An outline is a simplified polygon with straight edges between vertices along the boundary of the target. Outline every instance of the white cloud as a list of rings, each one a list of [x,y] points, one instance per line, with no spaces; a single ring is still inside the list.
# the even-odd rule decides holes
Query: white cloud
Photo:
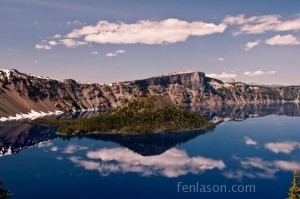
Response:
[[[241,25],[245,23],[246,23],[245,15],[243,13],[242,15],[232,16],[226,16],[223,21],[225,23],[231,25]]]
[[[55,39],[63,37],[59,34],[55,34],[53,37]]]
[[[86,42],[78,41],[71,39],[62,39],[60,40],[61,44],[62,44],[69,48],[73,48],[79,46],[85,45],[87,44]]]
[[[40,44],[36,44],[35,47],[37,49],[51,50],[52,48],[52,46],[42,43]]]
[[[69,25],[80,26],[85,24],[85,23],[78,20],[74,20],[72,21],[68,21],[67,24]]]
[[[112,52],[106,53],[107,58],[108,57],[114,57],[120,55],[118,54],[123,54],[127,51],[120,49],[114,52]]]
[[[105,43],[118,44],[168,44],[185,41],[188,37],[193,36],[201,36],[224,32],[227,26],[226,24],[220,24],[206,23],[201,21],[189,22],[176,19],[171,18],[159,21],[142,20],[132,24],[124,23],[111,23],[107,21],[100,21],[94,26],[85,26],[79,29],[75,29],[65,37],[73,39],[76,38],[82,38],[85,42],[105,44]]]
[[[260,40],[256,40],[258,41],[251,42],[247,42],[244,47],[244,50],[248,51],[257,46],[260,44]]]
[[[299,31],[300,29],[300,18],[296,18],[298,19],[290,20],[286,21],[279,24],[278,25],[276,28],[277,31]]]
[[[253,72],[247,71],[243,73],[243,74],[250,77],[254,77],[258,76],[265,75],[275,74],[277,72],[275,71],[269,71],[265,72],[260,70],[258,70]]]
[[[121,54],[125,53],[125,50],[120,49],[116,51],[116,53]]]
[[[96,55],[100,54],[96,51],[91,52],[92,55]]]
[[[245,136],[247,137],[244,137],[244,141],[246,145],[257,145],[257,142],[249,137]]]
[[[217,61],[225,61],[225,59],[221,57],[217,59],[219,60]]]
[[[59,41],[53,40],[48,41],[46,40],[42,40],[41,43],[35,45],[35,48],[39,49],[50,50],[55,46],[61,44],[69,48],[73,48],[79,46],[85,45],[87,44],[86,42],[78,41],[77,41],[73,39],[60,39]],[[62,36],[58,35],[54,35],[53,38],[59,38]]]
[[[248,18],[245,17],[245,15],[238,15],[236,16],[228,16],[224,18],[223,23],[225,23],[231,25],[235,25],[239,26],[238,30],[234,31],[234,35],[245,34],[257,34],[264,33],[268,31],[273,31],[277,32],[282,31],[299,31],[300,29],[300,18],[293,19],[284,21],[281,20],[281,16],[279,15],[270,15],[252,16]]]
[[[212,78],[221,79],[228,79],[237,77],[237,75],[233,73],[229,73],[223,72],[220,74],[216,74],[214,73],[208,74],[205,75]]]
[[[271,143],[267,143],[265,144],[265,148],[270,150],[275,153],[284,153],[288,154],[290,153],[297,148],[299,148],[300,144],[299,142],[289,141],[285,141],[283,142]]]
[[[266,40],[265,42],[266,44],[274,46],[274,45],[278,45],[282,46],[287,45],[300,45],[300,39],[290,34],[286,35],[277,35]]]
[[[222,160],[214,160],[214,159],[197,156],[198,157],[189,157],[187,153],[183,150],[179,150],[174,148],[169,150],[158,156],[143,156],[124,148],[116,148],[108,149],[104,148],[96,151],[91,151],[87,153],[87,157],[94,160],[84,160],[78,157],[71,157],[70,160],[77,165],[82,167],[88,170],[97,170],[100,174],[104,175],[108,175],[112,173],[123,172],[132,172],[140,174],[144,176],[156,175],[160,175],[171,178],[181,176],[190,173],[196,174],[201,173],[207,170],[216,169],[223,170],[226,166]]]
[[[48,44],[52,46],[56,46],[57,44],[57,42],[53,40],[49,41]]]

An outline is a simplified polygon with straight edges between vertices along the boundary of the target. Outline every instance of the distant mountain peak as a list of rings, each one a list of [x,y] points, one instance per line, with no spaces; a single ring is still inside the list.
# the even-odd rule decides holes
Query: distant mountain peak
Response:
[[[185,74],[194,73],[199,73],[199,72],[203,73],[200,71],[186,70],[184,71],[177,71],[167,74],[168,75],[178,75]]]

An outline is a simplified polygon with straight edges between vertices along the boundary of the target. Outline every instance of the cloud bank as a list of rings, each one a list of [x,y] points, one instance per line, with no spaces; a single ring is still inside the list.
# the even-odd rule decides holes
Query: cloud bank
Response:
[[[233,35],[235,36],[243,34],[260,34],[272,31],[275,32],[285,32],[290,31],[295,32],[300,31],[300,17],[295,18],[293,19],[283,20],[280,15],[263,15],[246,17],[244,13],[236,16],[226,16],[220,23],[211,23],[200,21],[193,21],[191,22],[174,18],[170,18],[162,20],[141,20],[134,23],[118,22],[111,22],[102,20],[94,25],[88,25],[77,20],[68,22],[69,25],[76,25],[76,28],[64,35],[59,34],[55,34],[50,37],[53,41],[43,41],[35,45],[36,49],[50,50],[56,45],[63,45],[70,48],[91,44],[119,44],[123,45],[128,44],[138,44],[153,45],[172,44],[185,41],[190,37],[200,37],[213,34],[224,33],[228,26],[234,27]],[[274,46],[293,45],[300,45],[300,39],[290,34],[284,35],[277,35],[265,40],[265,44]],[[244,46],[244,50],[248,51],[261,44],[260,40],[247,42]]]
[[[279,46],[290,45],[300,45],[300,39],[290,34],[286,35],[277,35],[266,40],[265,43],[272,46],[279,45]]]
[[[300,18],[297,18],[284,21],[280,19],[283,18],[279,15],[269,15],[253,16],[246,18],[244,14],[240,14],[242,15],[232,16],[228,16],[224,18],[223,23],[225,23],[229,25],[234,25],[238,26],[238,29],[233,32],[234,35],[247,34],[259,34],[264,33],[268,31],[273,31],[277,32],[284,31],[300,31]]]
[[[243,73],[245,76],[254,77],[265,75],[271,75],[276,73],[276,71],[269,71],[265,72],[260,70],[258,70],[253,72],[247,71]]]
[[[80,46],[90,43],[105,44],[145,44],[149,45],[156,44],[169,44],[186,41],[189,37],[194,36],[198,37],[208,35],[219,33],[223,33],[227,27],[227,25],[223,23],[217,24],[198,21],[190,22],[172,18],[161,20],[162,21],[154,20],[141,20],[131,24],[122,22],[117,23],[113,23],[106,21],[100,21],[95,25],[86,25],[80,28],[75,29],[68,33],[64,38],[59,34],[55,34],[52,38],[61,39],[57,42],[69,48]],[[45,49],[49,50],[49,47],[41,46],[37,49]]]
[[[201,21],[189,22],[180,20],[178,19],[170,18],[160,21],[142,20],[132,24],[124,23],[111,23],[107,21],[100,21],[94,26],[85,26],[79,29],[75,29],[66,36],[68,39],[82,38],[84,42],[104,44],[110,43],[111,44],[138,44],[136,43],[145,44],[168,44],[185,41],[188,37],[193,36],[201,36],[224,32],[227,26],[226,24],[221,24],[217,25],[212,23],[206,23]]]
[[[212,74],[207,74],[208,77],[219,79],[228,79],[237,77],[237,75],[233,73],[229,73],[223,72],[221,74],[211,73]]]

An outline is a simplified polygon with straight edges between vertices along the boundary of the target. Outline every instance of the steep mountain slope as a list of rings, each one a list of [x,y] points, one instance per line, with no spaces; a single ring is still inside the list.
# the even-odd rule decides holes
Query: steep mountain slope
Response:
[[[28,113],[32,111],[45,112],[60,110],[64,111],[88,109],[97,109],[104,110],[116,107],[127,102],[132,98],[142,95],[165,95],[169,96],[173,103],[185,106],[218,105],[225,103],[230,104],[244,103],[248,102],[255,103],[263,103],[285,101],[298,101],[300,88],[299,86],[279,87],[272,87],[249,85],[242,83],[225,83],[219,80],[207,77],[203,72],[187,72],[173,73],[166,75],[140,80],[115,83],[111,85],[89,84],[76,82],[75,80],[69,79],[62,81],[44,77],[33,76],[14,70],[0,70],[0,117],[14,116],[21,113]]]

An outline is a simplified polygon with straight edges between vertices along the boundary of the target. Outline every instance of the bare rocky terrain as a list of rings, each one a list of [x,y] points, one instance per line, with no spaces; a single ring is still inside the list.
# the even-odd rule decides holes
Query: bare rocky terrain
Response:
[[[260,103],[268,103],[289,101],[298,102],[299,98],[300,86],[283,86],[273,87],[254,85],[250,85],[238,82],[234,83],[226,83],[219,80],[208,77],[203,72],[186,72],[176,73],[140,80],[121,82],[109,85],[103,84],[97,84],[81,83],[71,79],[61,81],[45,77],[40,77],[31,75],[14,70],[0,70],[0,117],[14,116],[21,113],[26,114],[33,110],[39,112],[52,112],[56,110],[67,111],[88,109],[93,110],[95,109],[104,111],[124,104],[132,98],[142,95],[162,95],[167,96],[176,104],[188,107],[207,106],[227,104]]]

